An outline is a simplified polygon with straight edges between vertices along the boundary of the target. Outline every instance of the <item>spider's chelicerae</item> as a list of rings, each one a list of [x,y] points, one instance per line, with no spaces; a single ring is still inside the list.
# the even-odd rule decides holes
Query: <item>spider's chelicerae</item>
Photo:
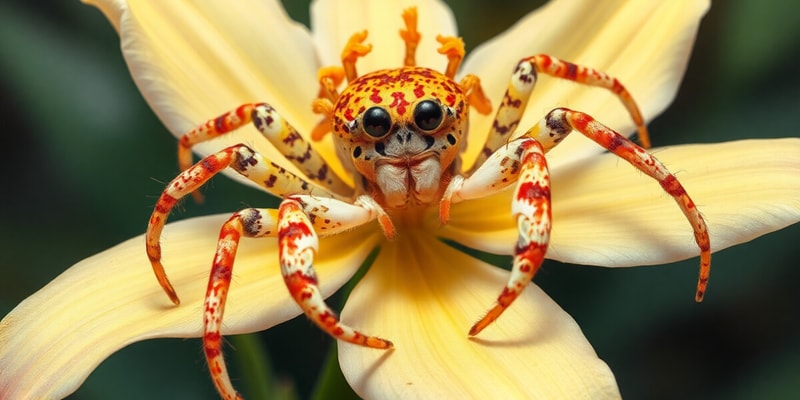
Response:
[[[278,237],[280,269],[291,296],[314,323],[337,339],[377,349],[392,349],[391,341],[362,333],[340,322],[321,296],[312,264],[318,243],[318,234],[329,235],[377,220],[389,240],[395,235],[394,220],[407,224],[421,218],[421,209],[438,206],[441,223],[448,223],[450,204],[491,195],[516,184],[510,211],[519,229],[509,280],[491,309],[468,332],[475,336],[501,315],[530,282],[546,254],[551,226],[550,182],[545,154],[575,129],[657,181],[676,202],[692,226],[702,256],[695,300],[702,301],[710,269],[710,245],[705,221],[678,180],[657,159],[642,148],[584,113],[564,108],[553,109],[532,129],[512,138],[540,73],[610,90],[617,95],[632,116],[644,147],[649,145],[643,119],[629,92],[617,79],[599,71],[541,55],[524,58],[516,66],[483,149],[471,169],[463,171],[460,156],[467,140],[469,107],[487,115],[492,110],[477,76],[467,75],[457,82],[454,78],[465,52],[461,38],[437,37],[448,63],[444,73],[416,66],[415,51],[421,35],[416,31],[416,9],[408,9],[403,13],[406,28],[400,32],[406,48],[404,66],[357,75],[356,60],[370,52],[371,46],[364,43],[368,32],[354,33],[342,52],[342,67],[326,67],[319,72],[320,92],[312,107],[325,117],[310,135],[315,141],[332,132],[338,157],[353,180],[353,187],[337,176],[310,144],[267,103],[246,104],[209,121],[180,137],[179,162],[183,172],[168,185],[158,200],[148,225],[146,250],[159,282],[175,305],[180,302],[161,265],[160,235],[169,213],[178,200],[195,190],[228,166],[283,200],[278,209],[246,209],[236,212],[222,227],[206,295],[204,314],[204,348],[212,377],[223,398],[238,398],[230,382],[222,356],[220,329],[235,256],[240,237]],[[297,176],[243,144],[232,145],[192,165],[191,147],[251,123],[306,176]],[[346,78],[347,84],[340,94],[337,89]]]

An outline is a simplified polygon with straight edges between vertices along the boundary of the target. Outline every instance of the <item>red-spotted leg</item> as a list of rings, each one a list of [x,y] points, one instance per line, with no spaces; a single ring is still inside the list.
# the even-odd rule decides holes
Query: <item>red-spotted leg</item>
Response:
[[[468,335],[476,335],[500,316],[505,309],[514,301],[532,279],[543,261],[547,249],[552,224],[550,202],[550,181],[543,146],[536,140],[529,137],[523,137],[512,142],[492,154],[482,166],[467,179],[457,175],[447,187],[440,203],[440,221],[447,224],[451,203],[482,197],[495,193],[516,182],[516,188],[512,203],[512,217],[516,219],[519,235],[515,249],[511,273],[508,283],[497,299],[497,304],[479,321],[470,330]]]
[[[227,296],[232,277],[233,264],[242,234],[249,237],[277,236],[277,210],[252,208],[239,211],[226,221],[221,230],[216,251],[211,270],[205,299],[203,345],[212,380],[223,399],[242,399],[231,384],[222,352],[222,341],[221,328]]]
[[[628,91],[615,77],[598,70],[578,65],[543,54],[524,58],[516,66],[502,101],[499,105],[496,113],[496,117],[482,150],[472,170],[477,169],[491,154],[501,146],[507,143],[518,126],[540,73],[590,86],[602,88],[609,90],[617,96],[629,113],[637,127],[639,140],[646,149],[650,147],[649,135],[639,108]]]
[[[446,189],[440,204],[440,218],[442,223],[448,222],[450,204],[491,194],[516,181],[517,185],[512,202],[512,213],[517,222],[519,234],[509,281],[497,299],[496,305],[470,329],[469,335],[476,335],[500,316],[519,295],[538,269],[546,253],[551,225],[549,177],[544,154],[558,144],[573,130],[578,131],[657,181],[676,202],[691,225],[700,251],[700,270],[695,301],[701,301],[705,292],[710,270],[710,243],[706,223],[686,191],[674,175],[658,160],[644,149],[623,136],[596,121],[587,114],[562,108],[552,111],[537,125],[520,138],[497,150],[468,178],[456,175]]]
[[[707,224],[691,198],[677,178],[654,156],[622,135],[603,125],[590,116],[584,113],[564,108],[552,110],[540,125],[542,133],[535,136],[541,140],[559,131],[564,131],[568,133],[572,130],[578,131],[601,146],[629,163],[645,174],[656,180],[664,190],[668,194],[674,199],[692,227],[697,245],[700,251],[700,268],[695,298],[696,302],[702,302],[705,293],[710,273],[711,256],[710,241]],[[534,134],[536,129],[534,128],[526,134]],[[559,142],[554,140],[552,147]],[[550,149],[545,145],[545,151]]]
[[[341,323],[335,313],[326,305],[317,285],[317,278],[313,268],[313,261],[318,248],[318,238],[300,200],[291,197],[286,199],[281,203],[279,211],[278,239],[280,264],[283,277],[289,292],[307,316],[321,328],[337,339],[364,346],[380,349],[389,349],[393,347],[392,342],[376,337],[366,335]]]
[[[212,379],[222,397],[226,399],[241,399],[231,384],[222,352],[222,341],[221,328],[227,296],[232,279],[234,262],[241,237],[278,237],[281,271],[290,294],[309,318],[335,338],[362,345],[382,349],[392,348],[392,343],[386,340],[363,334],[339,322],[334,312],[327,306],[318,289],[316,276],[313,269],[313,257],[317,249],[317,230],[326,235],[339,233],[378,219],[388,237],[393,235],[393,227],[382,209],[364,196],[352,204],[333,199],[303,195],[297,195],[285,199],[279,210],[250,208],[239,211],[226,221],[221,229],[207,288],[204,311],[204,331],[203,338],[204,350]],[[309,216],[313,216],[314,224],[310,222]]]
[[[174,304],[179,304],[178,296],[168,279],[161,262],[160,234],[172,209],[181,198],[197,190],[212,177],[226,168],[230,167],[276,196],[283,197],[293,194],[313,194],[334,198],[338,196],[295,175],[278,165],[265,159],[246,145],[238,144],[224,149],[205,158],[184,171],[170,182],[159,198],[149,221],[146,236],[146,251],[158,281]]]

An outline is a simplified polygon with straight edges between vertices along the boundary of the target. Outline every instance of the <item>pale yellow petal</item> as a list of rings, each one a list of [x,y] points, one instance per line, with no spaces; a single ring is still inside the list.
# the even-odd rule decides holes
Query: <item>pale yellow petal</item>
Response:
[[[228,216],[221,215],[194,219],[167,225],[163,239],[165,267],[182,301],[180,307],[173,306],[156,282],[145,253],[143,236],[137,237],[78,263],[20,304],[0,322],[0,399],[61,398],[74,391],[100,362],[117,350],[130,343],[156,337],[197,337],[201,336],[203,301],[219,229]],[[262,330],[293,317],[301,312],[284,286],[277,263],[276,242],[274,238],[261,239],[244,239],[237,257],[223,327],[223,333],[240,333]],[[321,239],[320,255],[315,266],[320,277],[322,291],[327,297],[350,278],[377,242],[365,229]]]
[[[421,66],[443,70],[447,62],[446,57],[435,52],[439,45],[435,39],[437,35],[452,36],[456,35],[456,24],[451,11],[445,4],[437,0],[412,0],[390,1],[350,0],[335,1],[325,0],[313,2],[311,9],[311,26],[321,59],[324,65],[341,65],[340,55],[351,34],[367,29],[369,33],[366,42],[373,46],[370,54],[358,60],[357,67],[360,74],[384,68],[396,68],[402,66],[405,53],[405,47],[399,33],[400,29],[406,29],[401,16],[404,9],[413,6],[418,7],[418,29],[422,36],[417,53],[417,63]]]
[[[127,0],[83,0],[84,3],[92,5],[96,7],[102,12],[117,31],[119,34],[120,28],[119,24],[123,14],[127,9]]]
[[[315,47],[308,29],[289,18],[277,0],[249,0],[230,2],[147,1],[94,0],[120,32],[122,51],[136,85],[156,114],[174,135],[179,135],[246,102],[268,102],[303,134],[308,134],[321,117],[312,113],[311,104],[318,91],[317,71],[319,66]],[[248,126],[236,132],[195,147],[197,153],[206,155],[236,143],[245,143],[252,146],[267,157],[293,169],[254,127]],[[326,152],[326,158],[334,160],[332,152]]]
[[[686,67],[700,20],[710,5],[708,1],[700,0],[667,1],[649,0],[587,1],[555,0],[525,17],[508,30],[470,53],[465,61],[462,72],[478,74],[494,105],[500,102],[514,67],[522,57],[543,53],[605,71],[619,78],[632,94],[648,121],[664,110],[674,97]],[[537,85],[520,126],[522,132],[536,123],[551,109],[562,106],[587,112],[605,124],[625,134],[632,134],[634,126],[629,115],[614,95],[607,91],[583,86],[540,75]],[[574,133],[549,155],[553,166],[602,151],[598,146]],[[491,125],[494,116],[483,117],[473,111],[470,143],[466,158],[468,164],[474,159]]]
[[[552,170],[553,229],[548,257],[566,262],[606,266],[630,266],[667,263],[699,255],[691,228],[672,199],[652,180],[611,154],[605,154],[594,159]],[[655,155],[673,170],[695,202],[709,225],[712,252],[742,243],[800,221],[800,138],[767,140],[749,140],[714,144],[677,146],[655,150]],[[438,233],[468,246],[491,252],[509,254],[513,249],[517,234],[509,212],[511,198],[509,192],[491,198],[460,204],[452,209],[452,221]]]
[[[353,326],[394,341],[395,350],[382,351],[339,343],[340,365],[349,383],[360,396],[369,399],[428,398],[524,399],[537,398],[569,399],[574,398],[618,398],[619,394],[613,374],[605,363],[600,360],[574,320],[537,287],[531,284],[522,295],[495,323],[472,340],[466,335],[471,325],[489,309],[506,282],[509,273],[469,257],[439,242],[426,232],[405,232],[396,242],[384,245],[376,262],[351,294],[342,313],[342,319]]]

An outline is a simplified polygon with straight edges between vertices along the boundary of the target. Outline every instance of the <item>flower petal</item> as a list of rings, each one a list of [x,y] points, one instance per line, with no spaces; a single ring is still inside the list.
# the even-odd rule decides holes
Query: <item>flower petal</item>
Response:
[[[548,258],[573,263],[609,266],[630,266],[667,263],[695,256],[699,253],[690,227],[676,205],[653,180],[636,171],[612,154],[605,154],[594,159],[569,165],[552,171],[553,228]],[[712,252],[742,243],[800,221],[800,138],[766,140],[748,140],[714,144],[686,145],[654,150],[656,156],[674,171],[704,216],[709,226]],[[510,193],[504,193],[497,196],[454,206],[451,212],[451,223],[440,230],[442,236],[485,251],[509,254],[518,235],[509,213]]]
[[[104,252],[79,262],[19,305],[0,322],[0,398],[61,398],[74,391],[101,361],[127,344],[154,337],[200,337],[202,330],[202,311],[210,264],[213,256],[219,229],[228,216],[219,215],[192,219],[168,225],[164,234],[164,258],[167,271],[182,301],[181,306],[173,307],[156,282],[145,254],[143,236],[134,238]],[[222,332],[229,334],[262,330],[298,315],[300,311],[286,290],[277,265],[276,240],[244,240],[237,256]],[[321,278],[321,290],[326,297],[350,279],[376,243],[376,235],[369,236],[370,230],[363,229],[320,239],[320,254],[315,266]]]
[[[384,245],[376,262],[351,294],[342,313],[342,320],[353,326],[394,341],[396,349],[386,352],[339,342],[340,364],[347,380],[360,396],[371,399],[398,398],[618,398],[619,394],[613,374],[605,363],[599,359],[573,319],[537,287],[531,284],[521,297],[491,326],[474,339],[468,339],[467,332],[471,324],[487,310],[506,283],[508,273],[472,258],[437,241],[426,232],[406,232],[394,242]]]
[[[366,43],[372,44],[372,51],[356,63],[360,74],[384,68],[396,68],[402,66],[405,53],[405,48],[398,31],[405,28],[401,16],[404,9],[413,6],[418,7],[418,30],[422,36],[417,52],[417,65],[443,70],[447,63],[447,58],[436,51],[439,45],[434,38],[438,35],[451,36],[456,35],[456,23],[451,11],[443,2],[435,0],[419,0],[387,1],[352,0],[344,1],[321,0],[313,3],[311,9],[311,24],[314,37],[323,65],[341,65],[340,54],[351,35],[362,30],[368,30],[369,34]]]
[[[599,6],[593,1],[556,0],[551,2],[525,17],[504,33],[485,43],[470,53],[464,63],[462,72],[477,74],[481,79],[487,94],[495,105],[499,104],[514,67],[521,58],[542,53],[598,69],[616,76],[630,91],[642,110],[646,120],[651,120],[673,100],[686,67],[700,20],[710,5],[708,1],[608,1]],[[561,106],[584,111],[621,133],[630,134],[635,130],[631,118],[613,94],[601,90],[563,82],[554,78],[541,76],[519,127],[521,132],[534,125],[551,109]],[[551,166],[602,152],[600,147],[579,135],[573,135],[551,153]],[[472,112],[471,117],[471,136],[465,159],[467,166],[475,158],[491,126],[494,115],[482,116]]]
[[[314,44],[307,29],[289,18],[278,1],[246,0],[232,3],[172,1],[165,2],[106,0],[87,0],[100,8],[120,32],[123,54],[136,84],[150,106],[173,134],[178,136],[223,113],[234,109],[243,103],[263,101],[272,104],[301,134],[308,134],[321,117],[312,113],[311,103],[318,91],[317,71],[319,66]],[[206,155],[233,144],[246,143],[274,161],[285,160],[252,125],[194,148],[198,153]],[[324,155],[330,160],[335,157],[331,151]],[[296,171],[289,162],[281,162],[285,166]],[[245,180],[231,173],[235,179]]]

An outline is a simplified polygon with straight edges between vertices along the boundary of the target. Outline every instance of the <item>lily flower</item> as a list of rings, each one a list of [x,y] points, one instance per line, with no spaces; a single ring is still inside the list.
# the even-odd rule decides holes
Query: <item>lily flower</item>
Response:
[[[377,223],[320,239],[315,266],[326,298],[349,281],[375,247],[381,248],[369,271],[355,287],[340,314],[344,323],[395,342],[391,353],[338,342],[340,366],[349,384],[363,398],[439,397],[510,398],[616,398],[621,395],[612,371],[598,356],[573,319],[532,282],[497,322],[470,340],[467,329],[483,315],[507,281],[508,271],[478,260],[444,243],[443,238],[487,253],[512,254],[518,230],[511,216],[509,191],[485,198],[452,205],[449,224],[440,226],[435,206],[419,225],[404,224],[393,241],[386,239]],[[313,4],[311,30],[289,19],[277,0],[220,2],[85,0],[101,9],[120,35],[123,53],[138,88],[167,127],[176,136],[242,103],[267,101],[304,135],[309,135],[319,120],[310,107],[318,91],[317,69],[339,63],[337,56],[352,33],[367,29],[373,51],[358,62],[359,72],[402,66],[401,12],[412,3],[320,0]],[[79,262],[16,307],[0,323],[0,398],[60,398],[74,392],[100,362],[129,343],[160,337],[201,337],[204,294],[219,231],[228,215],[214,215],[170,223],[164,230],[163,261],[182,303],[174,307],[154,280],[141,235]],[[515,63],[524,56],[545,53],[611,73],[622,81],[637,100],[647,121],[663,111],[674,97],[688,60],[697,29],[709,1],[614,1],[597,8],[594,2],[554,0],[468,54],[458,75],[477,74],[492,104],[499,104]],[[573,263],[613,267],[661,264],[698,256],[691,229],[676,206],[656,184],[576,133],[547,155],[552,181],[553,228],[547,258]],[[712,250],[716,252],[800,221],[800,139],[775,139],[655,148],[659,160],[682,171],[679,179],[698,204],[709,226]],[[278,266],[277,242],[273,239],[244,240],[237,256],[223,324],[223,335],[265,330],[301,313],[287,292]],[[629,134],[635,130],[625,109],[606,92],[542,78],[536,89],[519,128],[532,127],[549,109],[565,105],[590,114],[615,130]],[[436,52],[435,35],[456,36],[454,16],[444,3],[432,0],[417,0],[418,30],[424,35],[417,52],[418,65],[444,70],[446,59]],[[296,170],[251,126],[195,147],[204,156],[231,144],[247,143],[268,158]],[[494,117],[472,113],[465,163],[476,158]],[[340,175],[346,176],[328,137],[315,145]]]

